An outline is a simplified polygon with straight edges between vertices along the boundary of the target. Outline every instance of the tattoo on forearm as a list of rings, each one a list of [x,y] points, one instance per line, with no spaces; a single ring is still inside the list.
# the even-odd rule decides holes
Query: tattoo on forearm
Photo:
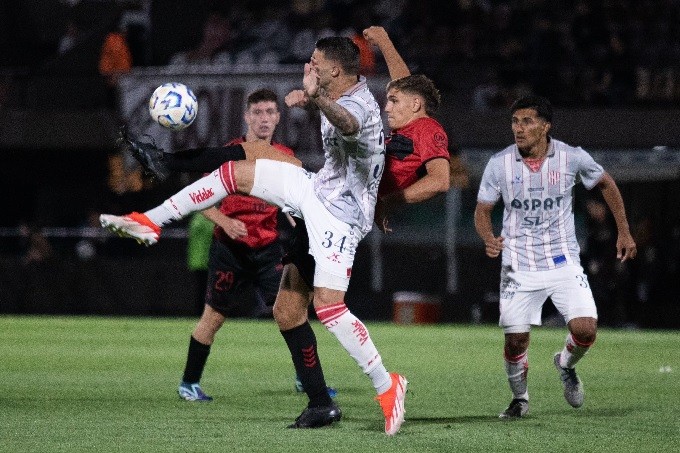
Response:
[[[340,130],[345,135],[350,135],[356,132],[358,128],[357,120],[344,108],[326,96],[320,96],[314,100],[317,105],[324,114],[330,123]]]

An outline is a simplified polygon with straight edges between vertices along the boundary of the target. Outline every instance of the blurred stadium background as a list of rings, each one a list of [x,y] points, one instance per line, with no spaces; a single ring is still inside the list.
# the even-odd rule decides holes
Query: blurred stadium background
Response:
[[[134,163],[114,149],[116,127],[127,122],[135,133],[151,133],[165,149],[218,145],[243,131],[241,110],[246,93],[257,87],[273,87],[282,95],[299,84],[301,64],[307,60],[317,37],[327,34],[356,34],[370,24],[384,25],[413,72],[423,72],[435,80],[445,100],[437,116],[469,171],[471,186],[407,210],[395,222],[394,235],[371,234],[360,248],[347,301],[355,313],[365,319],[394,319],[395,293],[410,292],[441,301],[441,322],[496,322],[499,262],[487,259],[473,229],[472,216],[481,171],[489,156],[511,142],[508,106],[519,94],[532,92],[548,96],[556,106],[554,136],[591,151],[620,184],[639,252],[637,261],[616,265],[611,218],[599,218],[599,196],[580,190],[576,212],[585,267],[590,276],[603,324],[618,327],[680,328],[680,12],[677,0],[514,0],[385,1],[323,0],[212,1],[204,0],[4,0],[0,5],[0,197],[0,313],[192,315],[194,283],[186,267],[186,223],[166,231],[160,244],[147,249],[105,234],[95,221],[100,212],[122,213],[153,207],[194,176],[180,174],[164,185],[152,186],[142,180]],[[171,134],[150,123],[145,104],[154,87],[169,81],[181,81],[192,87],[201,100],[197,123],[186,131]],[[317,115],[284,110],[277,138],[295,149],[310,168],[320,164]],[[210,57],[191,64],[177,64],[176,54],[197,48],[209,17],[221,18],[222,39]],[[131,54],[132,68],[117,76],[100,72],[100,58],[106,40],[122,36]],[[364,64],[376,96],[382,100],[387,74],[380,55],[369,55]]]

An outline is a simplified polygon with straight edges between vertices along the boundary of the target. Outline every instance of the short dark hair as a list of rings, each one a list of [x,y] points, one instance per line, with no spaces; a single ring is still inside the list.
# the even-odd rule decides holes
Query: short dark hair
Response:
[[[315,48],[323,53],[326,58],[340,64],[345,73],[352,75],[358,75],[360,71],[360,51],[358,46],[348,37],[343,37],[333,36],[319,39],[315,44]]]
[[[553,112],[552,105],[548,99],[544,97],[535,95],[528,95],[516,100],[511,107],[511,113],[513,114],[520,109],[530,108],[536,110],[537,116],[552,124]]]
[[[428,116],[432,116],[436,112],[440,105],[441,101],[441,96],[433,81],[424,75],[418,74],[416,75],[411,75],[390,81],[387,86],[387,91],[392,89],[422,96],[425,102],[425,110]]]
[[[246,101],[246,106],[248,107],[253,104],[261,102],[268,101],[274,102],[278,106],[278,97],[276,93],[269,89],[263,88],[264,89],[259,89],[249,94]]]

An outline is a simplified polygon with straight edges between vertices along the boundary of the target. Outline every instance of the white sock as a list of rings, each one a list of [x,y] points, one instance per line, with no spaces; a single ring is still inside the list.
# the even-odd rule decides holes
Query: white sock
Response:
[[[162,227],[167,224],[175,220],[179,220],[181,217],[176,218],[174,212],[166,206],[167,200],[165,202],[158,206],[149,210],[144,213],[148,218],[158,226]]]
[[[576,364],[588,351],[592,343],[580,343],[576,341],[571,333],[568,333],[565,341],[565,345],[560,354],[560,366],[567,368],[573,368]]]
[[[505,359],[505,368],[511,390],[515,399],[523,399],[528,400],[528,394],[527,377],[529,365],[528,364],[528,350],[517,356],[509,357],[506,350],[504,355]]]
[[[226,189],[225,185],[223,168],[227,168],[227,163],[210,174],[185,187],[170,198],[166,200],[159,206],[143,213],[158,226],[162,227],[170,223],[181,219],[191,213],[198,211],[203,210],[216,204],[232,192]],[[233,164],[233,162],[228,162],[228,164]]]
[[[316,309],[317,316],[327,329],[335,335],[342,345],[361,368],[363,372],[369,376],[377,393],[381,394],[390,389],[391,385],[391,377],[382,363],[382,359],[370,337],[368,331],[362,322],[349,311],[344,302]]]

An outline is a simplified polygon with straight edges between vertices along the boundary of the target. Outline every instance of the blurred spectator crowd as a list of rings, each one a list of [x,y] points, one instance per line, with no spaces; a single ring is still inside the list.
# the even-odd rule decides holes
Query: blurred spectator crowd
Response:
[[[123,1],[79,0],[6,0],[0,8],[0,43],[5,49],[1,66],[60,66],[54,62],[71,51],[84,51],[80,41],[96,40],[99,54],[109,32],[121,33],[127,41],[134,66],[191,65],[216,65],[238,71],[257,65],[297,64],[307,61],[315,41],[322,36],[340,34],[354,37],[364,51],[364,73],[383,73],[387,70],[360,36],[363,29],[372,24],[385,26],[412,70],[430,75],[444,92],[453,92],[452,101],[482,109],[505,107],[519,95],[530,92],[546,95],[558,106],[671,106],[680,99],[680,0],[265,0],[228,2],[213,0],[129,0]]]
[[[158,0],[1,0],[0,5],[0,106],[23,106],[115,107],[118,76],[136,67],[172,66],[181,71],[218,73],[279,70],[307,62],[317,38],[332,35],[351,36],[362,50],[362,72],[367,75],[388,73],[383,60],[362,38],[361,31],[372,24],[385,27],[412,71],[430,76],[444,94],[447,105],[484,110],[507,108],[516,97],[531,92],[548,96],[557,107],[678,107],[680,100],[680,0]],[[0,227],[19,225],[19,239],[0,235],[0,250],[16,252],[27,277],[15,278],[13,286],[3,279],[15,275],[16,262],[0,263],[0,289],[16,295],[14,309],[0,306],[0,310],[47,311],[43,288],[68,288],[62,281],[85,281],[62,257],[75,250],[82,272],[97,274],[96,256],[136,256],[146,252],[132,242],[102,236],[97,219],[98,212],[122,213],[161,202],[170,190],[151,186],[119,153],[109,153],[105,159],[85,148],[61,154],[48,150],[4,150],[4,187],[24,196],[24,203],[10,203],[0,218]],[[622,266],[615,261],[615,227],[601,200],[588,199],[585,208],[588,235],[582,243],[583,263],[590,277],[604,326],[677,325],[677,319],[663,313],[677,313],[680,231],[676,217],[666,209],[679,203],[680,187],[677,180],[624,187],[626,202],[645,209],[630,217],[640,253],[636,261]],[[41,227],[55,225],[91,229],[91,236],[52,239],[41,234]],[[92,310],[104,312],[97,292]],[[37,180],[23,177],[29,169],[42,177]],[[52,293],[54,307],[67,297]],[[38,80],[53,84],[40,90]],[[53,283],[43,284],[45,274],[53,278]],[[474,188],[468,195],[474,204]],[[86,179],[79,171],[86,168]]]

